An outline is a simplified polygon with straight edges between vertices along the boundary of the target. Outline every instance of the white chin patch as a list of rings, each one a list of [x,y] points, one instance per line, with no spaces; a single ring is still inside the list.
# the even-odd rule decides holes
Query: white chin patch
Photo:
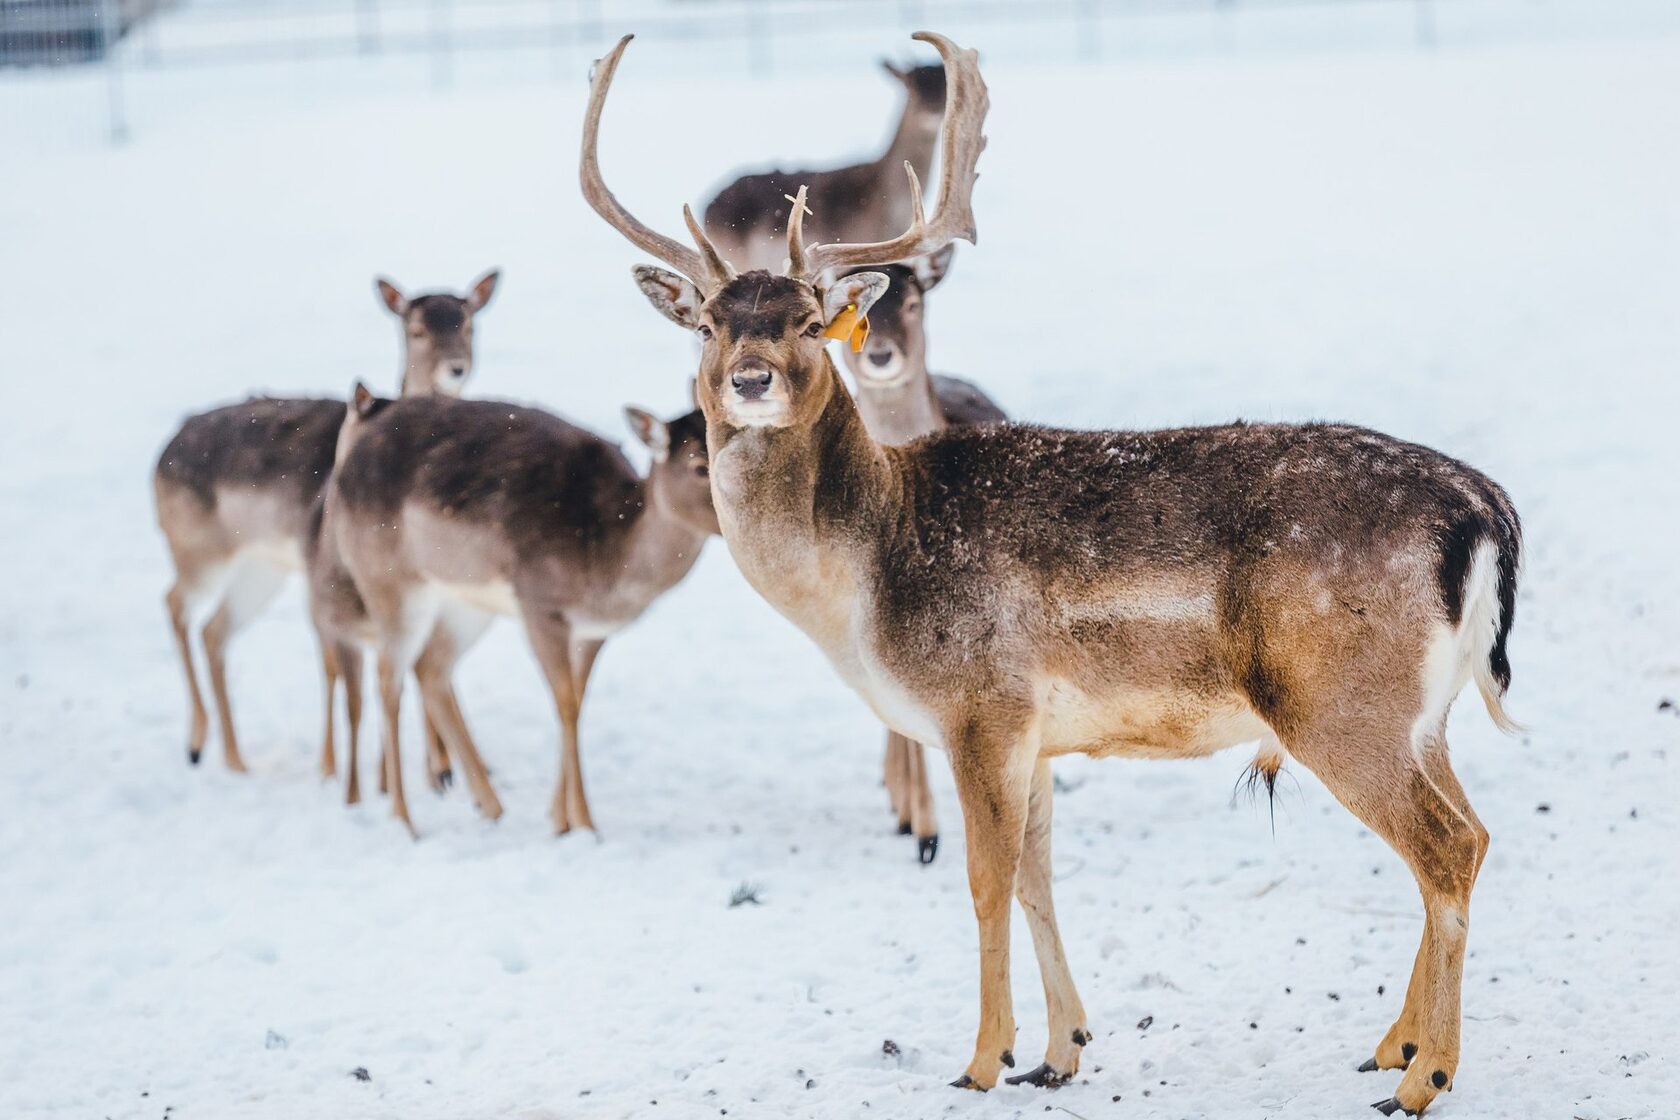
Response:
[[[778,399],[743,400],[737,397],[726,400],[726,408],[731,422],[739,427],[756,427],[785,426],[788,410],[785,402]]]
[[[903,355],[895,350],[889,362],[884,365],[876,364],[866,353],[856,365],[860,379],[866,383],[882,386],[890,386],[901,380],[905,372],[906,364]]]
[[[470,368],[463,370],[458,373],[450,366],[440,366],[436,372],[434,380],[437,392],[449,396],[458,396],[464,391],[464,387],[470,376],[471,372]]]

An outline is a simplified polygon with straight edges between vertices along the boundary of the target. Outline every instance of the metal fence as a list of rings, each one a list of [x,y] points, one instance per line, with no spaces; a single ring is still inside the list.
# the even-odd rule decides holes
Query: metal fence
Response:
[[[632,27],[644,41],[718,45],[697,55],[753,74],[775,73],[780,67],[840,61],[848,50],[875,51],[883,31],[931,26],[987,42],[989,55],[999,57],[1033,43],[1041,53],[1090,61],[1125,51],[1142,40],[1194,39],[1227,50],[1245,25],[1294,21],[1307,45],[1316,45],[1313,28],[1356,28],[1364,43],[1432,49],[1442,37],[1441,22],[1449,14],[1470,28],[1476,11],[1503,6],[1530,22],[1570,6],[1585,9],[1612,0],[178,0],[167,10],[158,10],[163,0],[0,0],[0,74],[9,66],[101,65],[108,75],[110,135],[126,135],[124,72],[365,56],[424,57],[435,86],[452,82],[459,57],[497,52],[547,52],[556,74],[576,74],[579,58],[598,55],[610,36]]]

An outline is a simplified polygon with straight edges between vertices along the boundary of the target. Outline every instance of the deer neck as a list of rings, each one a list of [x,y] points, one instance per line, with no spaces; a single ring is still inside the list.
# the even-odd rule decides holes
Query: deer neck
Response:
[[[903,163],[908,161],[923,182],[927,181],[932,164],[933,153],[938,137],[938,123],[926,124],[911,102],[907,102],[894,135],[879,163],[882,177],[896,193],[904,193]]]
[[[872,439],[842,380],[825,354],[828,399],[818,420],[808,427],[735,429],[714,420],[709,423],[714,502],[725,540],[744,577],[770,604],[811,636],[835,661],[841,661],[867,559],[893,522],[892,496],[899,492],[890,453]]]
[[[697,560],[708,534],[686,523],[674,512],[657,485],[645,478],[640,481],[629,510],[620,524],[621,548],[604,550],[607,555],[616,555],[621,581],[633,597],[650,602],[685,577]]]
[[[858,375],[857,406],[871,436],[882,443],[900,444],[949,426],[938,401],[931,378],[924,364],[894,385],[882,386],[870,383],[862,373]]]

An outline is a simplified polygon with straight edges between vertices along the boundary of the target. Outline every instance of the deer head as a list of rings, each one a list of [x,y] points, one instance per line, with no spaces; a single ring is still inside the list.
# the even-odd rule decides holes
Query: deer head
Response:
[[[881,266],[878,270],[889,278],[889,287],[876,301],[869,312],[870,330],[862,351],[841,347],[842,356],[859,386],[898,387],[926,368],[925,296],[946,277],[955,251],[955,245],[909,262]]]
[[[697,395],[708,420],[739,428],[804,426],[821,414],[838,383],[827,354],[825,332],[842,313],[865,315],[890,286],[883,272],[846,270],[934,254],[960,238],[973,242],[976,235],[971,200],[988,99],[974,50],[962,50],[944,36],[922,31],[913,37],[935,46],[944,61],[946,93],[943,139],[945,168],[933,219],[924,214],[920,185],[913,169],[905,165],[914,215],[907,231],[885,242],[805,245],[802,228],[807,190],[799,189],[788,225],[788,265],[782,276],[761,270],[738,274],[719,254],[685,205],[684,216],[694,248],[645,227],[620,204],[603,182],[596,153],[600,117],[614,73],[631,37],[625,36],[595,68],[583,132],[579,179],[587,202],[616,230],[676,271],[638,265],[635,279],[654,307],[674,323],[697,333],[703,345]]]
[[[647,482],[650,503],[691,529],[714,535],[721,532],[712,499],[704,417],[698,409],[669,421],[664,421],[639,407],[627,406],[623,412],[635,437],[651,452],[652,460]]]
[[[384,305],[401,320],[404,332],[405,361],[401,392],[404,396],[437,393],[459,397],[473,369],[473,323],[475,315],[489,303],[499,279],[499,270],[491,270],[475,280],[464,297],[449,293],[428,293],[410,299],[391,281],[383,277],[376,278],[376,289]]]

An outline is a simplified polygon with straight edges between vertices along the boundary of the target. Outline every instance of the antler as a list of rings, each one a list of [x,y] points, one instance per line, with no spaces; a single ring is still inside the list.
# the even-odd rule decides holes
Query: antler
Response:
[[[597,151],[599,124],[606,97],[620,58],[633,36],[625,35],[605,57],[597,61],[591,71],[591,93],[584,124],[579,174],[582,191],[586,200],[601,217],[634,244],[680,272],[697,285],[705,296],[712,294],[734,275],[734,270],[720,256],[686,205],[683,215],[699,251],[650,229],[629,213],[606,186],[600,172]]]
[[[960,48],[948,38],[932,32],[917,32],[912,38],[931,44],[939,51],[945,66],[947,90],[942,135],[942,175],[935,217],[930,224],[924,214],[920,184],[911,164],[905,162],[914,216],[908,231],[893,240],[875,243],[838,243],[805,248],[802,239],[802,204],[796,201],[788,225],[789,276],[806,279],[818,276],[828,269],[887,263],[935,252],[959,238],[975,243],[977,234],[971,203],[977,161],[987,142],[982,130],[989,103],[987,89],[979,70],[977,50]]]

